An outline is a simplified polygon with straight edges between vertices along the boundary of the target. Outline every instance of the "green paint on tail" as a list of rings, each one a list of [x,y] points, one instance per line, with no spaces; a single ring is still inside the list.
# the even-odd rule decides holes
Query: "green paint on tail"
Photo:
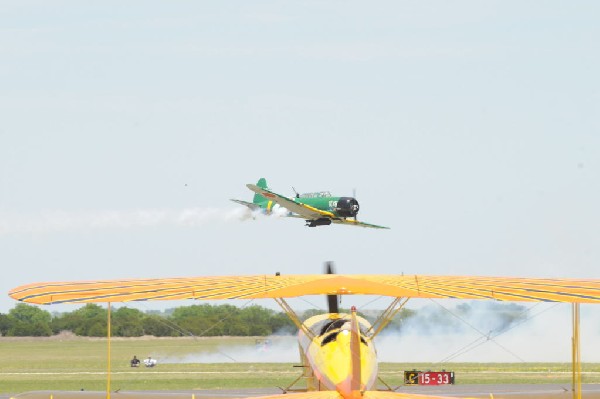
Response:
[[[253,203],[256,204],[260,204],[266,202],[267,200],[265,197],[259,194],[255,194],[253,198]],[[264,189],[268,188],[267,183],[265,178],[260,178],[256,184],[256,186],[257,186]]]

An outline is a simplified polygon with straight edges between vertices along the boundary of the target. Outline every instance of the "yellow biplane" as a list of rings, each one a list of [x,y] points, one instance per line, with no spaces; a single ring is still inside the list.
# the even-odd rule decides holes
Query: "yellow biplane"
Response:
[[[180,300],[184,299],[203,300],[274,298],[299,328],[299,344],[305,380],[307,381],[306,392],[268,396],[269,399],[401,399],[437,398],[432,396],[376,390],[378,367],[373,339],[404,305],[409,298],[446,298],[533,302],[538,301],[573,303],[577,316],[574,326],[574,366],[579,362],[578,336],[579,312],[578,303],[600,303],[600,279],[569,279],[410,275],[334,275],[329,264],[328,275],[263,275],[86,281],[36,283],[20,286],[10,291],[9,295],[16,300],[37,304],[80,303],[109,303],[122,302],[156,300]],[[337,306],[339,295],[383,295],[393,298],[390,305],[373,325],[357,315],[354,307],[349,314],[340,313]],[[307,295],[328,295],[329,313],[312,317],[302,323],[284,299]],[[581,381],[579,376],[577,384],[574,377],[574,397],[580,397]],[[55,393],[54,398],[78,398],[77,393],[59,395]],[[110,376],[106,396],[110,398]]]

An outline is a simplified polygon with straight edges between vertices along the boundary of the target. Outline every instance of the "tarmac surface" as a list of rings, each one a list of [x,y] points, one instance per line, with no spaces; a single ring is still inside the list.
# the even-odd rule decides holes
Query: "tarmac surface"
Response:
[[[397,392],[408,394],[418,394],[450,397],[488,398],[499,399],[570,399],[574,396],[570,390],[570,385],[548,384],[520,384],[482,385],[452,385],[424,387],[412,386],[401,387]],[[135,391],[111,393],[111,399],[156,399],[160,398],[179,399],[225,399],[229,398],[233,399],[263,396],[283,393],[274,387],[266,389],[242,389],[171,391]],[[38,391],[16,395],[0,394],[0,399],[9,399],[13,397],[21,399],[50,399],[52,394],[52,399],[106,399],[106,392],[76,391],[72,392],[50,391]],[[600,384],[582,384],[582,398],[589,399],[600,399]]]

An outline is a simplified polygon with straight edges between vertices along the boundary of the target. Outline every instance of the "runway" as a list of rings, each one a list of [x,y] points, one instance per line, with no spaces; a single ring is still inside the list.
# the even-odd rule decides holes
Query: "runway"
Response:
[[[494,399],[571,399],[570,385],[550,384],[519,384],[487,385],[481,384],[479,385],[451,385],[432,387],[405,386],[396,391],[400,393],[433,395],[448,397],[490,398],[492,393]],[[266,389],[240,389],[208,390],[164,391],[123,391],[111,393],[111,399],[157,399],[161,398],[174,399],[225,399],[229,398],[233,399],[281,394],[281,390],[274,388]],[[106,392],[85,392],[38,391],[15,395],[1,394],[0,399],[16,398],[21,399],[68,399],[106,399]],[[582,384],[583,399],[600,399],[600,384]]]

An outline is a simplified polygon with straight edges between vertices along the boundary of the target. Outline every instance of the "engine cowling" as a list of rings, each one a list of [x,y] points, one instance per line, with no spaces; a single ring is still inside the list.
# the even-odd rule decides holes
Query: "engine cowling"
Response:
[[[340,197],[335,208],[335,211],[338,216],[346,218],[349,217],[356,217],[359,210],[359,205],[358,201],[354,198],[350,197]]]

